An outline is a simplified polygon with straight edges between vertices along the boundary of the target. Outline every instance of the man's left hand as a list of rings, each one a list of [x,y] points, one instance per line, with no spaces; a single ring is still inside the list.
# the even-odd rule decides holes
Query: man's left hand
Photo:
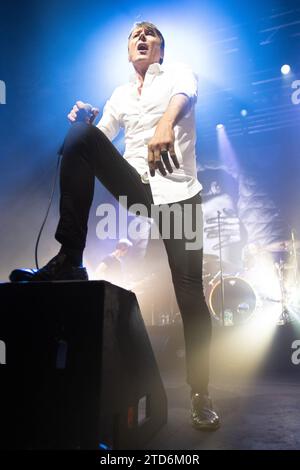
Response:
[[[167,171],[172,174],[173,170],[169,156],[170,156],[172,160],[175,167],[178,168],[180,167],[177,157],[175,153],[174,146],[175,137],[173,127],[171,122],[167,121],[162,118],[158,123],[154,135],[148,144],[148,163],[151,177],[155,175],[155,170],[158,169],[164,177],[167,173]]]

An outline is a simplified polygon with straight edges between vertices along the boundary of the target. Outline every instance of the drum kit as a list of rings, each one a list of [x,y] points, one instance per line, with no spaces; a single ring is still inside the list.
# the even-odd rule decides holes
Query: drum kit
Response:
[[[218,254],[209,254],[204,251],[203,264],[203,280],[205,297],[213,320],[217,325],[224,326],[242,325],[254,318],[265,318],[269,314],[274,318],[277,324],[285,324],[296,320],[300,321],[300,275],[299,271],[300,249],[300,241],[296,239],[292,230],[290,239],[278,241],[262,245],[255,243],[247,244],[242,251],[241,262],[239,266],[225,259],[222,246],[220,215],[218,212],[219,242],[216,246]],[[175,298],[173,294],[166,298],[157,291],[157,295],[153,296],[153,285],[157,280],[156,273],[151,273],[132,287],[142,305],[147,325],[165,325],[181,322],[181,318]],[[162,292],[170,292],[167,284]]]
[[[264,315],[264,312],[272,310],[277,319],[277,324],[285,324],[295,320],[300,317],[300,284],[298,260],[300,253],[300,241],[296,240],[293,231],[290,240],[283,240],[265,245],[249,244],[243,250],[242,262],[243,266],[241,269],[223,259],[221,249],[219,255],[204,254],[203,269],[204,291],[211,315],[215,322],[222,326],[228,326],[244,324],[256,315]]]

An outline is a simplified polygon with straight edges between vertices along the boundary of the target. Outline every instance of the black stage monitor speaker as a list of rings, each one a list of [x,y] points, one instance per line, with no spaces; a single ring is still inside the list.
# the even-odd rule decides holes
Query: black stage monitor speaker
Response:
[[[135,295],[130,292],[103,281],[92,281],[88,282],[70,281],[71,282],[10,283],[0,284],[0,406],[1,412],[0,449],[140,449],[167,422],[167,399]]]

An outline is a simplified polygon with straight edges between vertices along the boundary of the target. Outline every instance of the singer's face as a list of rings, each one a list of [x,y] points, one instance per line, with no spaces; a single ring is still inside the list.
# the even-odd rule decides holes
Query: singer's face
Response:
[[[129,40],[128,45],[128,57],[130,62],[132,62],[133,66],[137,65],[148,66],[153,63],[159,62],[161,57],[163,57],[163,53],[161,51],[161,42],[155,31],[153,29],[145,27],[137,27],[132,33]]]

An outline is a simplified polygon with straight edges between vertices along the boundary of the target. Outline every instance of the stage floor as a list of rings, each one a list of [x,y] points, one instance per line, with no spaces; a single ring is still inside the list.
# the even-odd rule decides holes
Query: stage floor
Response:
[[[299,384],[290,382],[280,382],[270,378],[266,380],[260,379],[254,383],[242,384],[237,382],[228,384],[214,382],[210,388],[210,392],[216,408],[220,414],[222,422],[220,429],[212,433],[198,431],[192,428],[189,423],[189,389],[184,383],[184,375],[172,372],[172,374],[162,374],[167,393],[169,406],[169,414],[168,423],[149,443],[147,449],[164,450],[168,449],[181,450],[248,449],[291,450],[300,449],[300,402],[299,397],[300,389]]]
[[[255,370],[243,366],[243,362],[233,364],[234,350],[229,351],[229,343],[233,344],[229,332],[214,335],[210,393],[222,420],[222,425],[219,430],[209,433],[193,429],[189,423],[189,389],[185,382],[185,369],[184,360],[180,355],[182,345],[182,332],[177,328],[171,332],[172,340],[157,340],[157,332],[149,334],[167,393],[169,414],[168,423],[148,444],[147,449],[165,450],[170,449],[179,450],[250,449],[300,449],[300,365],[294,366],[284,362],[287,358],[290,341],[288,337],[293,334],[294,326],[289,330],[280,328],[264,353],[263,364]],[[243,360],[243,353],[248,350],[249,355],[253,357],[253,352],[244,344],[245,351],[239,351],[239,358]],[[223,343],[219,350],[216,348],[224,339]],[[167,333],[161,337],[168,337]]]

